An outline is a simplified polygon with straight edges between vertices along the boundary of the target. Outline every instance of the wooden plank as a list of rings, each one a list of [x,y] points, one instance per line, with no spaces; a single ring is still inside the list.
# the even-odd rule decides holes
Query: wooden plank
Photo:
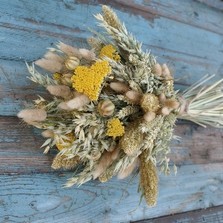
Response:
[[[44,53],[46,48],[58,41],[63,41],[69,44],[76,45],[81,47],[85,46],[85,39],[91,35],[86,27],[98,29],[92,15],[101,11],[99,3],[103,1],[45,1],[35,2],[16,0],[12,1],[2,0],[0,11],[0,38],[1,42],[0,61],[0,98],[1,102],[0,115],[15,115],[27,103],[38,94],[43,92],[25,78],[28,74],[24,62],[25,60],[31,62],[41,57]],[[104,1],[113,6],[122,20],[125,21],[126,25],[133,34],[137,35],[138,39],[144,43],[144,48],[151,49],[154,54],[158,56],[159,61],[166,62],[173,68],[176,78],[185,78],[178,81],[182,84],[189,85],[200,78],[207,73],[217,73],[217,78],[221,78],[223,73],[223,67],[222,60],[223,56],[222,43],[223,39],[222,35],[223,25],[221,13],[202,4],[192,1],[184,1],[180,3],[175,0],[167,1],[126,1],[121,0],[117,1]]]
[[[209,6],[214,8],[218,10],[223,10],[223,1],[221,0],[197,0],[203,3],[208,5]]]
[[[23,124],[15,117],[0,117],[0,174],[22,174],[52,172],[50,167],[53,157],[56,151],[52,151],[51,154],[47,155],[42,154],[43,150],[40,147],[44,140],[41,136],[39,131],[31,127],[29,127]],[[184,165],[197,164],[219,163],[223,163],[222,144],[223,146],[223,130],[212,128],[203,128],[195,125],[181,124],[175,127],[175,133],[183,139],[180,141],[173,141],[171,146],[172,150],[170,157],[178,166]]]
[[[157,218],[148,220],[136,221],[133,223],[161,223],[159,222],[171,223],[175,222],[180,223],[190,223],[194,222],[199,223],[222,223],[223,221],[223,206],[217,206],[219,207],[214,207],[206,209],[193,211],[189,212],[182,213],[174,215]]]
[[[107,183],[91,182],[76,188],[61,188],[69,175],[48,174],[16,175],[12,176],[0,175],[0,191],[1,189],[0,199],[1,203],[0,208],[0,222],[16,222],[61,223],[65,222],[82,223],[92,222],[90,223],[104,222],[113,223],[134,221],[168,215],[213,206],[222,205],[223,197],[223,190],[222,183],[223,179],[222,164],[206,164],[204,165],[189,165],[180,167],[178,176],[160,176],[160,183],[159,181],[160,190],[157,207],[148,208],[143,201],[139,204],[140,195],[137,193],[138,179],[130,180],[119,180],[113,179]]]

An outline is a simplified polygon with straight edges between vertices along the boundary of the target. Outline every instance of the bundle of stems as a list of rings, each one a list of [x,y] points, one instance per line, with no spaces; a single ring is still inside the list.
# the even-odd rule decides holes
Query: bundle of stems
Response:
[[[208,125],[219,128],[223,128],[223,90],[222,85],[223,79],[220,80],[208,86],[207,82],[216,76],[214,75],[209,76],[207,75],[203,77],[203,78],[187,89],[182,93],[182,101],[185,101],[184,106],[183,112],[179,112],[178,118],[181,119],[189,120],[198,124],[204,127]]]

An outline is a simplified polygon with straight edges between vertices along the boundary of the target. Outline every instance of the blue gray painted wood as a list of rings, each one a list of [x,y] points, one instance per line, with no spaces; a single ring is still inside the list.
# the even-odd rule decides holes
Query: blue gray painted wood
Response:
[[[137,193],[138,179],[118,181],[114,179],[107,183],[101,184],[97,182],[91,182],[78,188],[62,189],[61,187],[64,183],[67,176],[52,174],[39,174],[16,176],[0,176],[0,186],[1,192],[0,199],[1,203],[0,208],[0,222],[31,222],[46,223],[50,222],[55,223],[70,222],[74,223],[123,222],[133,221],[184,212],[190,210],[210,207],[222,204],[222,200],[223,188],[219,182],[223,182],[222,164],[208,164],[206,165],[190,165],[180,167],[177,176],[160,176],[160,183],[159,181],[160,190],[157,207],[148,208],[143,200],[139,206],[139,194]]]
[[[61,1],[43,1],[1,0],[0,15],[0,76],[1,80],[0,85],[1,99],[0,115],[15,115],[24,105],[24,101],[27,102],[36,94],[41,92],[33,90],[34,86],[26,77],[28,73],[25,66],[24,61],[33,61],[41,57],[47,48],[58,41],[63,41],[70,44],[81,46],[86,46],[85,39],[91,35],[87,28],[90,27],[98,30],[98,28],[92,14],[100,12],[100,4],[107,1],[75,1],[71,0]],[[223,31],[222,12],[210,8],[205,5],[195,1],[181,1],[171,0],[167,3],[165,0],[141,1],[121,1],[112,1],[111,4],[116,10],[121,19],[125,22],[130,32],[137,35],[138,39],[144,43],[144,48],[149,50],[158,57],[159,61],[168,63],[174,71],[176,77],[181,79],[178,83],[190,84],[197,80],[207,73],[215,73],[218,79],[223,73],[223,65],[222,61],[223,55]]]
[[[207,73],[216,73],[216,78],[223,77],[223,16],[222,11],[215,9],[216,5],[220,5],[220,1],[216,4],[208,4],[208,0],[203,1],[214,8],[201,3],[203,0],[196,1],[160,0],[116,0],[112,1],[102,0],[84,0],[80,1],[68,0],[36,0],[0,0],[0,222],[117,222],[126,222],[152,218],[219,205],[223,205],[223,177],[222,173],[223,161],[222,151],[223,139],[223,134],[221,130],[207,129],[198,128],[194,125],[184,124],[177,126],[176,132],[185,139],[180,143],[174,141],[172,145],[173,152],[171,157],[179,166],[178,176],[160,177],[160,193],[157,207],[151,208],[146,207],[145,203],[138,205],[139,199],[137,192],[137,179],[130,181],[118,181],[114,179],[110,183],[102,184],[91,182],[79,188],[60,189],[68,176],[50,170],[50,165],[53,155],[45,156],[38,148],[42,140],[37,132],[31,128],[25,128],[20,125],[18,119],[12,117],[28,102],[39,94],[44,94],[44,90],[37,87],[26,78],[28,74],[24,61],[31,62],[41,57],[48,47],[59,41],[78,46],[86,46],[85,39],[91,35],[87,27],[98,29],[92,15],[100,12],[100,4],[108,4],[112,6],[131,32],[136,35],[144,44],[144,49],[150,49],[153,54],[157,55],[159,61],[169,63],[178,79],[178,87],[181,88],[192,83]],[[223,216],[223,210],[219,215]]]

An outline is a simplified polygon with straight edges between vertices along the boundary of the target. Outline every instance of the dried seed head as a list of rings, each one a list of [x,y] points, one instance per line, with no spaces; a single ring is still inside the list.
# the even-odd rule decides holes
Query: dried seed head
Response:
[[[179,108],[180,104],[176,99],[168,99],[164,102],[164,106],[168,107],[170,109],[175,109]]]
[[[61,42],[60,41],[57,45],[58,49],[60,50],[69,56],[72,56],[76,57],[81,58],[81,57],[80,53],[78,49],[71,46],[63,43]]]
[[[98,107],[97,106],[99,114],[104,117],[109,116],[110,116],[114,113],[115,105],[109,100],[106,100],[99,102]]]
[[[58,105],[59,108],[61,109],[68,110],[79,109],[86,105],[90,102],[89,98],[85,95],[84,94],[80,94],[73,99],[66,102],[63,102]]]
[[[106,169],[109,165],[110,166],[113,161],[118,157],[120,149],[119,151],[119,149],[115,149],[115,150],[111,152],[107,152],[107,151],[103,153],[97,165],[96,165],[92,174],[93,175],[93,179],[95,179],[101,175]]]
[[[74,110],[68,106],[66,102],[61,102],[58,106],[58,108],[64,110],[69,111]]]
[[[147,161],[147,152],[145,149],[139,157],[140,159],[140,187],[146,201],[149,206],[155,206],[157,201],[158,191],[158,178],[156,168],[152,161],[150,160]]]
[[[160,106],[158,97],[156,95],[148,93],[143,95],[141,100],[140,103],[141,106],[145,113],[146,112],[157,112],[159,110]]]
[[[122,82],[111,82],[110,84],[110,88],[116,92],[119,93],[125,93],[129,90],[129,86],[126,84]]]
[[[54,138],[54,132],[51,130],[46,130],[42,132],[42,136],[46,138]]]
[[[156,75],[161,76],[162,74],[162,68],[160,64],[158,63],[156,63],[153,67],[153,71]]]
[[[45,120],[47,116],[47,114],[45,110],[41,109],[27,109],[20,111],[17,115],[18,117],[23,119],[25,122],[29,123],[36,122],[40,122]]]
[[[122,26],[117,16],[113,11],[112,9],[111,11],[111,8],[105,5],[102,6],[103,16],[104,20],[108,23],[108,25],[112,26],[114,28],[119,30],[119,28],[120,30]]]
[[[94,52],[86,49],[79,49],[79,51],[81,55],[84,59],[89,60],[91,61],[96,59],[96,56]]]
[[[40,59],[36,61],[35,60],[35,64],[39,66],[44,69],[53,73],[58,72],[60,72],[63,66],[61,62],[47,59],[43,58],[41,59]]]
[[[140,149],[143,141],[143,135],[140,130],[139,125],[142,122],[138,120],[135,121],[127,126],[125,132],[125,133],[121,138],[119,142],[118,148],[122,149],[128,156],[132,156],[136,154]]]
[[[73,70],[80,64],[80,60],[76,57],[72,56],[70,57],[65,61],[65,65],[68,70]]]
[[[154,118],[155,120],[156,114],[153,112],[146,112],[143,117],[146,122],[151,122]]]
[[[51,51],[49,51],[44,55],[44,59],[45,58],[49,60],[61,63],[63,63],[63,58],[61,57],[57,54]]]
[[[162,93],[159,95],[159,99],[161,103],[164,103],[166,101],[166,97],[164,93]]]
[[[74,158],[69,158],[65,155],[57,154],[57,155],[54,159],[52,164],[51,167],[56,170],[61,168],[66,170],[70,170],[76,167],[80,162],[80,158],[78,156],[72,157]]]
[[[91,37],[87,39],[88,44],[92,47],[91,48],[95,49],[97,52],[100,51],[103,46],[103,44],[99,39],[92,37]]]
[[[139,160],[137,157],[133,162],[133,163],[128,166],[123,170],[119,172],[117,178],[119,179],[123,179],[129,176],[134,170],[138,165],[139,164]]]
[[[167,79],[172,77],[171,73],[167,65],[165,64],[163,64],[162,67],[162,76],[166,78],[167,78]]]
[[[51,85],[47,86],[47,89],[50,93],[52,95],[64,98],[64,99],[68,99],[72,96],[72,92],[68,86],[62,85]]]
[[[139,92],[132,90],[128,91],[125,93],[125,95],[130,102],[134,104],[139,104],[142,97],[142,96]]]
[[[161,109],[161,113],[165,116],[169,115],[171,111],[170,111],[168,107],[164,107]]]

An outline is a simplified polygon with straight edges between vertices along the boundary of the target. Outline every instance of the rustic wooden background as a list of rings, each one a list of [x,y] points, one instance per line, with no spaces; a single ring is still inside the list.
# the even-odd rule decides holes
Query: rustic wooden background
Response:
[[[218,79],[223,77],[223,1],[217,0],[116,0],[112,1],[94,0],[77,1],[73,0],[0,0],[0,222],[36,222],[40,223],[83,222],[129,222],[135,221],[152,223],[167,222],[190,223],[188,222],[223,223],[223,131],[218,129],[210,128],[205,129],[191,123],[181,122],[177,124],[175,133],[183,138],[180,142],[172,142],[172,160],[178,165],[178,174],[167,177],[161,175],[159,184],[160,190],[157,207],[149,208],[143,202],[139,204],[139,195],[137,191],[137,179],[119,181],[115,179],[108,183],[91,182],[78,188],[65,189],[61,187],[71,173],[63,173],[52,171],[49,166],[54,154],[44,155],[39,147],[43,141],[38,131],[32,128],[22,125],[16,117],[17,112],[38,95],[44,95],[44,91],[38,88],[26,78],[28,74],[24,61],[31,62],[41,57],[48,47],[59,41],[78,46],[86,46],[85,39],[91,35],[87,27],[98,29],[92,14],[100,13],[100,4],[107,4],[113,7],[131,32],[136,35],[144,44],[144,49],[150,49],[160,62],[167,62],[172,68],[177,79],[177,87],[183,89],[206,74],[215,73]]]

